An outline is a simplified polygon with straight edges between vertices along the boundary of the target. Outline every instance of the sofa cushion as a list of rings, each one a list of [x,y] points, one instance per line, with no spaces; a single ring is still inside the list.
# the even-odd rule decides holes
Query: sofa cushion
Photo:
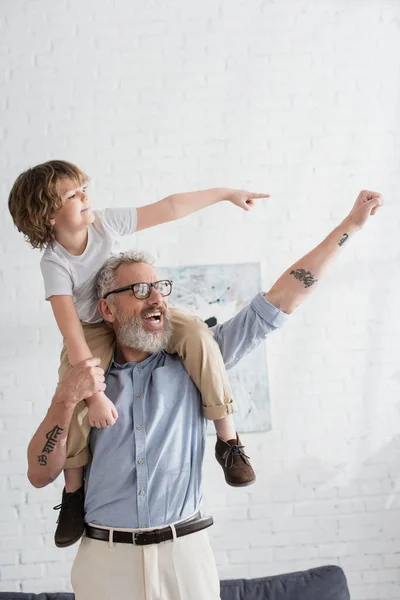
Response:
[[[6,592],[0,592],[0,600],[74,600],[74,594],[70,593],[44,593],[36,594],[28,593]]]
[[[226,580],[221,582],[221,600],[350,600],[346,579],[342,569],[336,566],[322,566],[310,570],[254,579],[248,579]],[[0,592],[0,600],[74,600],[73,594],[65,593],[43,593],[38,595],[26,593]]]
[[[221,582],[221,600],[351,600],[344,572],[338,566],[321,566],[310,570],[254,579],[228,580]]]

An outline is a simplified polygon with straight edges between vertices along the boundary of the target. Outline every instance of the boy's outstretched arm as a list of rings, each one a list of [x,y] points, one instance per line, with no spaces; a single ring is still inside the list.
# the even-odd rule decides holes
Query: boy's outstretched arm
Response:
[[[197,211],[222,201],[229,201],[243,209],[249,211],[254,205],[254,200],[261,198],[268,198],[269,194],[254,193],[244,190],[240,190],[224,188],[213,188],[213,189],[191,192],[174,194],[152,204],[137,208],[137,231],[149,228],[164,223],[176,220],[187,216]]]
[[[349,241],[350,237],[364,226],[370,216],[375,214],[378,209],[383,205],[383,199],[380,193],[369,191],[361,191],[351,211],[341,224],[336,228],[313,250],[289,268],[276,282],[271,289],[265,296],[266,300],[285,313],[291,314],[308,296],[317,285],[317,283],[329,264]]]

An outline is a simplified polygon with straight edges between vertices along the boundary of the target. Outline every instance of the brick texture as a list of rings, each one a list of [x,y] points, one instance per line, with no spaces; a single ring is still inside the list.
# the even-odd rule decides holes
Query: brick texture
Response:
[[[247,434],[242,437],[257,473],[257,484],[244,490],[228,489],[213,456],[213,440],[209,438],[205,466],[205,505],[217,522],[210,532],[221,577],[261,576],[328,563],[342,565],[348,576],[353,600],[400,600],[399,522],[400,417],[398,403],[400,386],[399,251],[400,214],[397,202],[400,177],[399,95],[400,91],[400,3],[396,0],[284,0],[187,1],[94,0],[24,1],[3,3],[0,20],[0,188],[3,200],[0,218],[2,337],[0,360],[0,590],[41,591],[70,590],[69,574],[76,547],[62,551],[53,547],[54,505],[59,502],[62,480],[44,489],[32,489],[26,479],[26,447],[48,405],[55,387],[60,339],[49,305],[45,303],[39,267],[40,253],[29,248],[12,225],[5,201],[14,179],[26,167],[56,157],[77,163],[92,177],[91,196],[95,207],[147,204],[174,192],[218,186],[243,187],[273,194],[248,213],[222,203],[181,221],[138,234],[124,244],[149,250],[162,265],[261,261],[265,289],[292,263],[318,243],[345,216],[362,187],[384,192],[387,205],[347,247],[317,292],[267,344],[274,426],[269,433]]]

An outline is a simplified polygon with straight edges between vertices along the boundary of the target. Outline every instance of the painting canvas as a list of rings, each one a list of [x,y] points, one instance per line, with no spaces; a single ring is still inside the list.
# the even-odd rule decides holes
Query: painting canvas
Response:
[[[173,291],[169,300],[171,304],[185,311],[199,316],[210,325],[228,320],[245,306],[261,289],[261,272],[259,263],[248,263],[246,264],[232,264],[168,267],[160,268],[161,276],[173,280]],[[252,432],[269,430],[271,427],[270,402],[265,341],[238,362],[228,373],[234,396],[238,406],[238,411],[234,416],[236,428],[241,432]]]

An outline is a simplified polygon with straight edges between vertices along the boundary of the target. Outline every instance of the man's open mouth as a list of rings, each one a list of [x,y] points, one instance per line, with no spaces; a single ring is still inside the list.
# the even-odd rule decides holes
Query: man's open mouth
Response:
[[[160,310],[159,312],[158,310],[147,314],[147,315],[142,318],[144,319],[152,322],[159,323],[161,320],[162,314]]]

